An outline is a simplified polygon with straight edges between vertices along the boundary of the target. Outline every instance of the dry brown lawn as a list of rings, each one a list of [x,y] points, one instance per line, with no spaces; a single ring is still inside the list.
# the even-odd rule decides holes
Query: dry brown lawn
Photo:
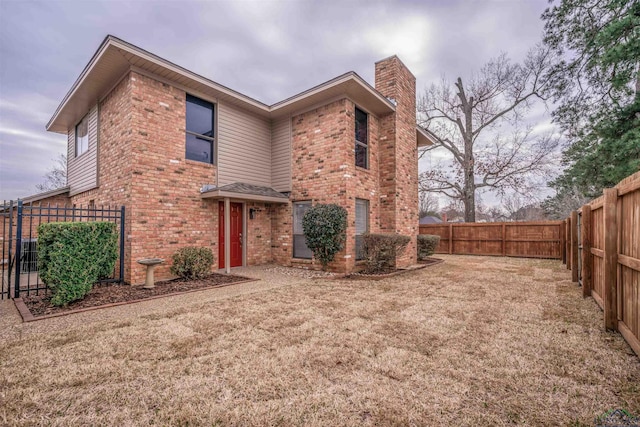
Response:
[[[640,414],[640,361],[618,334],[603,331],[602,313],[591,299],[584,300],[560,262],[486,257],[447,256],[445,264],[376,282],[291,278],[292,284],[278,289],[171,309],[152,310],[116,320],[100,320],[46,333],[25,330],[21,336],[0,337],[0,424],[17,425],[293,425],[318,426],[341,425],[593,425],[595,416],[618,407]]]

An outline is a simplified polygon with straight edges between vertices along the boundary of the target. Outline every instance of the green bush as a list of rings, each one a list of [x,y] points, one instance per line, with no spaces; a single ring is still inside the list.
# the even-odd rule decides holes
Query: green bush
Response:
[[[418,235],[417,242],[417,256],[419,260],[424,260],[434,254],[439,244],[440,240],[440,236],[434,235],[428,235],[424,234],[422,235]]]
[[[38,226],[38,268],[40,277],[52,292],[51,303],[57,306],[61,306],[82,298],[91,290],[94,283],[103,278],[110,276],[113,271],[118,254],[117,233],[116,224],[109,222],[70,222],[65,223],[45,223]]]
[[[304,233],[307,246],[313,253],[315,258],[321,263],[324,269],[344,247],[346,235],[347,219],[347,212],[343,207],[333,204],[318,204],[308,209],[303,216],[302,223]]]
[[[200,247],[184,247],[173,253],[173,264],[170,269],[171,273],[186,279],[197,279],[202,278],[211,273],[211,268],[214,261],[213,253],[210,248]]]
[[[389,233],[379,234],[367,234],[363,235],[363,253],[366,264],[365,273],[376,273],[390,271],[394,270],[397,256],[401,254],[411,240],[409,236]]]

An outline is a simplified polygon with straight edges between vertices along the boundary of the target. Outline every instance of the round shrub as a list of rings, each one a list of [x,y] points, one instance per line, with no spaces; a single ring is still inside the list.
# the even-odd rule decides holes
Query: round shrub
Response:
[[[321,263],[324,269],[335,257],[335,255],[343,249],[346,237],[347,217],[347,211],[343,207],[333,204],[318,204],[308,209],[303,217],[302,222],[303,230],[307,246],[313,253],[315,258]]]
[[[440,240],[440,236],[434,235],[422,234],[417,236],[417,256],[419,260],[424,260],[434,254],[439,244]]]
[[[173,264],[170,269],[171,273],[176,275],[181,278],[188,279],[197,279],[202,278],[211,273],[211,269],[214,261],[213,253],[210,248],[200,247],[184,247],[173,253]]]

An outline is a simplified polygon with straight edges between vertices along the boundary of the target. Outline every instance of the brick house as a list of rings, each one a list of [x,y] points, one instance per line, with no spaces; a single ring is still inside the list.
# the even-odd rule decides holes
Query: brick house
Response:
[[[350,272],[357,268],[358,236],[365,232],[395,232],[411,236],[411,245],[397,264],[408,265],[416,262],[416,237],[418,233],[418,146],[430,144],[429,137],[416,126],[416,101],[415,78],[396,55],[375,63],[375,89],[352,71],[270,106],[232,90],[112,36],[108,35],[52,116],[46,129],[68,135],[68,203],[78,205],[125,205],[127,210],[125,253],[125,279],[132,284],[144,282],[144,268],[136,263],[136,259],[159,256],[168,260],[179,247],[192,245],[212,248],[218,269],[274,262],[284,265],[316,267],[302,235],[301,217],[312,203],[336,203],[348,209],[347,245],[330,266],[333,271]],[[168,264],[156,269],[158,278],[170,277]]]

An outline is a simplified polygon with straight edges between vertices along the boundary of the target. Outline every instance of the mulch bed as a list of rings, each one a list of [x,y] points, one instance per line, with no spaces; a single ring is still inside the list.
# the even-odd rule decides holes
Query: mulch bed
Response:
[[[51,293],[21,297],[22,301],[33,317],[54,316],[94,308],[117,305],[149,299],[171,294],[175,294],[226,286],[231,284],[253,280],[246,277],[213,273],[205,278],[194,280],[178,279],[156,282],[154,289],[145,289],[141,286],[134,286],[117,284],[101,285],[94,286],[84,299],[70,303],[65,307],[57,307],[50,303]]]

